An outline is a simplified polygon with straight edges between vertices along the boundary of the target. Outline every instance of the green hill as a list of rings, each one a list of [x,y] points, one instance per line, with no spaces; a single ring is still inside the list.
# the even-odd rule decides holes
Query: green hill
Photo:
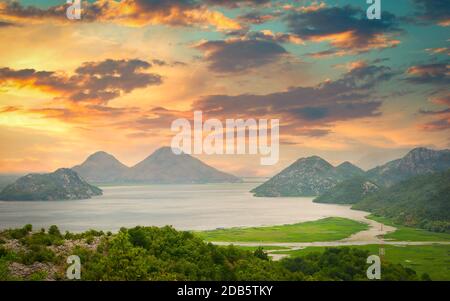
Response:
[[[395,222],[401,224],[418,227],[434,231],[443,232],[450,232],[450,169],[445,172],[430,174],[414,177],[379,191],[366,197],[360,202],[353,206],[354,209],[369,211],[377,215],[384,216],[390,218]]]
[[[373,182],[368,180],[364,177],[356,177],[351,179],[343,181],[327,191],[318,197],[314,199],[314,202],[321,203],[348,204],[354,204],[358,202],[368,195],[372,194],[381,188]]]
[[[402,158],[391,161],[383,165],[370,170],[362,175],[360,174],[341,182],[327,190],[317,197],[314,201],[320,203],[354,204],[359,202],[369,195],[384,187],[389,187],[403,181],[416,176],[431,174],[437,172],[442,172],[450,168],[450,150],[444,150],[437,151],[424,148],[417,148],[412,150]]]
[[[323,159],[317,156],[305,158],[301,158],[267,181],[251,191],[255,196],[262,197],[285,197],[308,196],[316,196],[333,187],[338,183],[353,176],[364,173],[362,170],[348,162],[343,163],[337,167],[335,167]]]
[[[403,157],[399,159],[391,161],[381,166],[369,170],[366,174],[367,178],[382,186],[388,187],[415,176],[434,173],[435,172],[443,172],[450,168],[450,150],[447,149],[443,150],[433,150],[425,148],[415,148]]]
[[[62,168],[52,173],[46,174],[29,174],[20,178],[13,183],[5,187],[0,194],[0,200],[13,201],[49,200],[85,199],[88,199],[94,196],[102,194],[102,190],[89,184],[79,177],[77,173],[70,169],[66,169]]]

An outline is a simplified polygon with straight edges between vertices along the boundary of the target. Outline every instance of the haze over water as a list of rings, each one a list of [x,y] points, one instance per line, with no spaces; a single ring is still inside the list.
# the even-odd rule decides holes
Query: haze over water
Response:
[[[63,201],[0,202],[0,229],[21,227],[25,224],[31,224],[37,229],[55,224],[61,229],[76,232],[91,229],[116,231],[122,227],[171,225],[180,230],[204,230],[225,227],[275,225],[286,224],[315,220],[326,217],[334,216],[345,217],[357,220],[363,220],[364,212],[351,210],[350,206],[312,203],[312,198],[255,198],[249,191],[259,183],[237,183],[233,184],[177,185],[121,186],[102,187],[104,195],[87,200]]]

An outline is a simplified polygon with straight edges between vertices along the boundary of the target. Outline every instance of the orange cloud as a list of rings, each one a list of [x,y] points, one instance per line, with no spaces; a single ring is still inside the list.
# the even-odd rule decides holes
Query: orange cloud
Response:
[[[158,74],[142,72],[152,67],[152,64],[138,59],[124,60],[114,60],[108,59],[100,62],[86,62],[75,70],[75,74],[71,76],[61,73],[50,71],[37,71],[33,69],[26,69],[16,70],[8,68],[0,68],[0,84],[11,84],[20,87],[32,87],[56,95],[56,99],[65,101],[76,102],[87,102],[97,104],[105,104],[112,99],[116,98],[124,94],[129,93],[135,89],[142,88],[153,85],[158,85],[162,83],[162,78]]]
[[[338,54],[340,56],[344,55],[357,54],[370,51],[372,49],[383,49],[396,47],[401,41],[392,39],[384,34],[376,34],[369,40],[367,42],[361,43],[361,36],[355,31],[349,31],[335,34],[311,36],[309,40],[316,42],[321,42],[326,41],[331,43],[329,44],[338,49],[340,49],[332,53],[334,55]],[[320,57],[320,54],[316,57]]]
[[[82,21],[89,22],[108,22],[120,24],[128,26],[142,26],[158,24],[177,26],[185,26],[214,27],[219,30],[236,30],[241,29],[240,24],[236,21],[227,17],[218,11],[211,11],[206,6],[190,1],[176,1],[172,0],[157,2],[153,1],[135,0],[123,0],[119,1],[111,0],[98,0],[91,3],[85,2],[82,9]],[[44,9],[33,7],[25,7],[16,2],[5,2],[0,4],[0,17],[8,21],[30,23],[28,22],[41,23],[50,20],[66,23],[73,22],[67,19],[66,14],[67,4],[63,5],[55,6]]]
[[[388,13],[384,13],[382,22],[370,22],[365,15],[364,10],[347,5],[343,7],[328,7],[325,5],[316,5],[295,11],[287,15],[286,20],[289,31],[305,41],[320,42],[327,42],[334,48],[315,54],[309,56],[322,57],[333,55],[350,55],[368,52],[374,49],[383,49],[395,47],[401,42],[392,37],[402,32],[398,25],[398,19],[395,15]],[[333,21],[333,25],[329,24]]]

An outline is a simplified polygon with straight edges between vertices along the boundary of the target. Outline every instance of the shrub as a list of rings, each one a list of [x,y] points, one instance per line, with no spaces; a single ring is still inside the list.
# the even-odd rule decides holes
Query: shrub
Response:
[[[32,228],[32,226],[28,224],[29,225],[25,225],[23,228],[17,229],[10,229],[5,231],[6,235],[11,238],[14,239],[21,239],[25,237],[31,232]]]
[[[3,247],[0,247],[0,258],[1,258],[7,255],[8,253],[7,249]]]
[[[19,253],[19,258],[20,262],[21,262],[28,265],[33,263],[36,262],[54,262],[56,261],[56,257],[53,251],[52,251],[45,247],[38,245],[32,245],[27,252],[23,252]]]
[[[264,251],[262,247],[258,247],[254,252],[255,253],[253,253],[255,257],[265,260],[269,260],[269,257],[267,253],[265,252]]]
[[[62,236],[57,226],[56,225],[52,225],[52,227],[51,225],[48,231],[48,234],[51,235],[58,237],[62,237]]]

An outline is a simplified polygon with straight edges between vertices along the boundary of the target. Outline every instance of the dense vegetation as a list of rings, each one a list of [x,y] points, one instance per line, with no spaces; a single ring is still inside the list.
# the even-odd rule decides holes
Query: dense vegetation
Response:
[[[383,234],[383,238],[391,241],[407,241],[424,242],[426,241],[431,242],[435,242],[450,241],[450,233],[446,232],[437,232],[423,229],[419,228],[411,227],[406,226],[395,223],[390,219],[385,217],[376,216],[372,214],[367,217],[368,218],[379,222],[385,225],[393,226],[397,229],[384,235]]]
[[[64,272],[67,267],[65,260],[69,255],[75,254],[80,256],[82,265],[82,280],[367,280],[366,271],[369,265],[365,262],[370,252],[348,248],[339,249],[331,248],[322,253],[312,253],[302,257],[282,260],[278,262],[271,261],[263,250],[259,248],[252,252],[238,249],[232,246],[226,247],[216,246],[205,242],[190,232],[180,232],[170,227],[137,227],[130,229],[122,229],[116,234],[91,231],[80,234],[61,234],[57,227],[53,226],[47,231],[31,233],[31,225],[21,229],[4,231],[0,234],[2,245],[0,249],[0,278],[4,280],[18,279],[10,270],[12,262],[20,262],[26,266],[40,262],[54,268],[55,275],[48,275],[48,271],[36,271],[32,274],[19,279],[37,280],[42,279],[64,279]],[[383,263],[382,270],[382,280],[418,280],[419,278],[414,271],[397,264]],[[20,251],[11,247],[11,241],[20,241]],[[65,249],[71,242],[74,247]],[[92,244],[86,244],[89,239]]]
[[[346,238],[355,233],[368,229],[368,225],[360,222],[344,218],[334,217],[328,217],[320,220],[284,225],[261,227],[235,228],[220,229],[198,232],[198,236],[208,241],[244,242],[302,242],[325,241],[332,241]]]
[[[414,177],[395,185],[377,192],[366,197],[360,202],[353,206],[354,209],[364,210],[372,212],[377,215],[387,217],[400,224],[418,227],[429,230],[439,232],[450,232],[450,170],[444,172]]]
[[[421,278],[426,279],[428,275],[433,280],[450,281],[449,257],[450,253],[450,245],[419,245],[409,246],[383,245],[384,251],[383,259],[388,262],[402,264],[403,266],[411,268],[415,270]],[[307,248],[296,250],[285,250],[274,253],[287,254],[292,257],[303,257],[311,253],[323,252],[328,248],[324,247],[307,247]],[[362,246],[351,246],[352,249],[367,251],[371,254],[379,254],[380,245],[364,245]],[[336,247],[340,249],[347,247]]]
[[[346,204],[354,204],[360,201],[365,197],[379,190],[379,186],[363,177],[354,177],[354,178],[346,180],[338,184],[321,195],[314,199],[314,202],[321,203]]]

